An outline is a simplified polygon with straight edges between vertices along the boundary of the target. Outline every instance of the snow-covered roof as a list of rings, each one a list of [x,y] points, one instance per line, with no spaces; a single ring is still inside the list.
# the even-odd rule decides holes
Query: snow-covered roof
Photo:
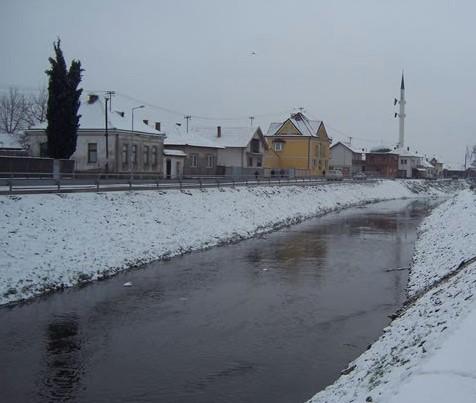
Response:
[[[419,158],[423,158],[423,155],[419,154],[418,153],[418,152],[413,150],[409,147],[406,147],[402,148],[396,148],[394,151],[402,157],[410,158],[411,157]]]
[[[81,116],[79,123],[79,129],[88,130],[105,130],[105,110],[104,99],[98,96],[94,102],[89,102],[91,94],[81,96],[81,104],[78,112]],[[129,114],[124,113],[124,108],[120,108],[121,105],[114,104],[111,111],[108,110],[108,129],[113,130],[132,131],[132,122],[130,110],[128,109]],[[157,135],[165,133],[158,131],[154,128],[144,123],[139,116],[134,119],[134,132]],[[47,129],[47,121],[32,127],[32,129]]]
[[[192,129],[192,135],[197,134],[225,148],[244,148],[248,146],[253,137],[257,132],[262,134],[260,127],[221,127],[221,136],[218,138],[218,131],[217,127],[196,127]]]
[[[184,151],[178,150],[168,149],[164,149],[163,151],[163,155],[166,156],[187,157],[185,156],[187,155]]]
[[[224,148],[224,147],[204,137],[199,134],[190,132],[188,133],[184,133],[182,128],[178,126],[171,126],[166,132],[166,137],[164,141],[164,146],[193,146],[197,147],[220,148]]]
[[[278,130],[289,120],[299,131],[303,136],[312,137],[316,137],[319,135],[317,133],[322,121],[318,120],[314,120],[308,119],[305,115],[300,112],[294,114],[289,118],[283,122],[275,122],[271,123],[269,127],[266,135],[269,136],[275,135]]]
[[[23,148],[19,142],[19,138],[17,134],[13,134],[5,133],[0,132],[0,148],[6,148],[21,149]]]
[[[433,169],[435,168],[430,162],[425,159],[423,159],[420,164],[422,167],[427,168]]]
[[[365,148],[363,147],[359,149],[358,147],[354,146],[350,146],[344,142],[338,141],[338,142],[334,144],[330,147],[331,149],[336,147],[336,146],[340,145],[346,148],[352,152],[358,154],[363,154],[361,153],[365,152]]]

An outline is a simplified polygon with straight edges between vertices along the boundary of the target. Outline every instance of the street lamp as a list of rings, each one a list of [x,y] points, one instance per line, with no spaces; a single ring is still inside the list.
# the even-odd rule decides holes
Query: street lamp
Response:
[[[129,150],[129,171],[131,179],[132,177],[132,162],[131,158],[132,150],[133,145],[132,144],[133,135],[134,127],[134,111],[138,109],[141,109],[145,107],[144,105],[138,105],[140,106],[132,107],[131,110],[131,138]],[[136,150],[136,159],[137,157],[137,148]]]

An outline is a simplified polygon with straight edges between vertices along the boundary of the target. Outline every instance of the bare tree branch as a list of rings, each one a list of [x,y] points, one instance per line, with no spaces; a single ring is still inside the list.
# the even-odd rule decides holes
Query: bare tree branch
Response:
[[[0,131],[8,133],[16,133],[27,128],[27,122],[26,118],[28,113],[28,103],[25,96],[16,88],[10,87],[8,93],[0,96]]]
[[[47,90],[44,86],[36,95],[32,94],[26,99],[28,110],[28,112],[25,118],[29,127],[39,123],[42,123],[46,121],[46,116],[48,96]]]

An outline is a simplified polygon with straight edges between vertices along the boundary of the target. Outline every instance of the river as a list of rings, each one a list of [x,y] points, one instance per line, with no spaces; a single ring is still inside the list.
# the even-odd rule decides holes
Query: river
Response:
[[[341,370],[378,338],[382,330],[389,322],[388,316],[400,307],[405,297],[405,289],[417,228],[433,204],[427,200],[398,200],[349,209],[242,242],[154,263],[81,288],[74,288],[12,307],[0,308],[0,401],[7,402],[266,402],[303,402],[338,377]],[[124,282],[132,282],[132,287],[123,287]]]

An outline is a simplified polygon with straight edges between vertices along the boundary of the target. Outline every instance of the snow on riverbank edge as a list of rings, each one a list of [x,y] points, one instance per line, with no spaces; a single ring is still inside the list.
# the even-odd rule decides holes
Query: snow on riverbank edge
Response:
[[[338,209],[374,201],[428,195],[440,196],[464,188],[467,184],[457,181],[434,182],[416,181],[382,181],[369,183],[333,184],[318,186],[259,187],[214,190],[120,192],[114,193],[58,194],[0,197],[0,216],[4,218],[0,231],[0,305],[25,299],[55,290],[107,277],[125,269],[152,261],[247,238]]]
[[[473,401],[476,388],[467,386],[468,379],[474,382],[476,371],[473,356],[461,340],[474,340],[474,324],[467,323],[476,313],[476,263],[473,258],[476,254],[475,246],[476,240],[476,194],[469,190],[464,190],[450,200],[439,206],[424,222],[418,239],[410,276],[410,290],[414,298],[404,308],[396,319],[384,330],[384,334],[364,353],[350,364],[337,381],[313,397],[310,402],[393,402],[420,402]]]

